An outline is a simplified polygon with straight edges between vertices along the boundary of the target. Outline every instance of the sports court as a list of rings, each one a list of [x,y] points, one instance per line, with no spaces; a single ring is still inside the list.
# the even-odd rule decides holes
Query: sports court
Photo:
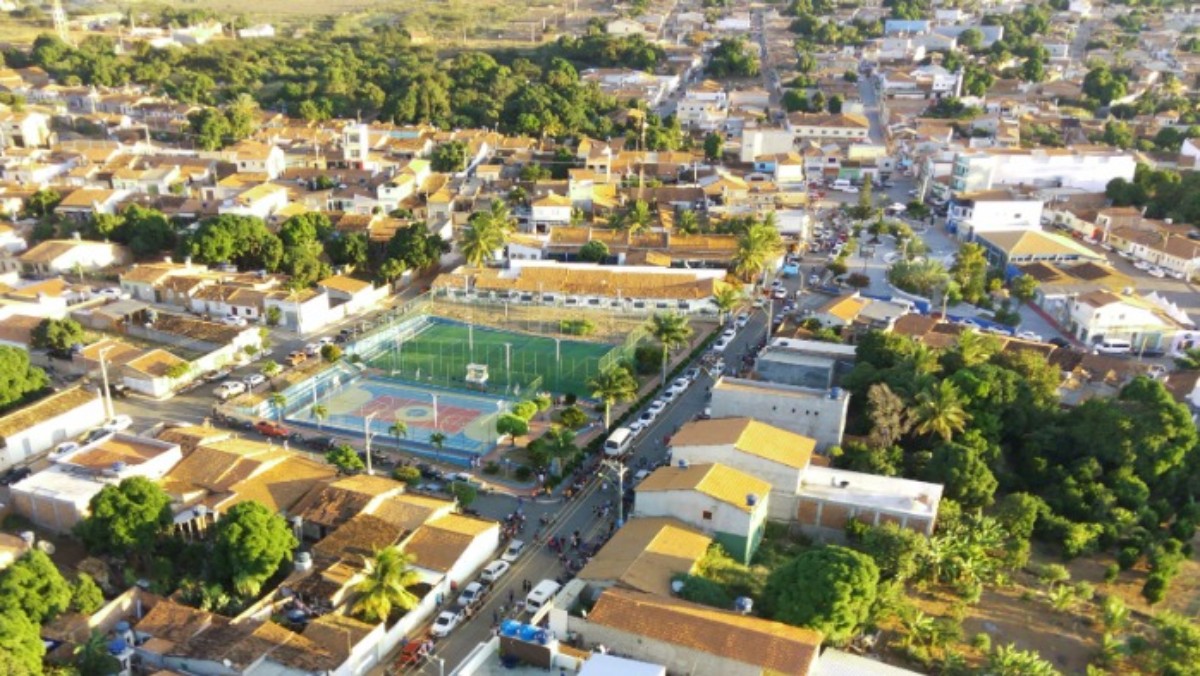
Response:
[[[328,392],[321,402],[329,411],[320,425],[330,431],[362,435],[367,418],[371,417],[370,426],[374,444],[392,447],[409,443],[431,447],[430,437],[437,431],[445,435],[443,449],[449,453],[460,451],[472,454],[484,454],[496,444],[495,421],[500,411],[506,410],[509,402],[500,398],[410,386],[369,376],[355,379]],[[310,405],[295,410],[287,419],[309,425],[317,425]],[[398,421],[407,424],[407,435],[398,440],[391,428]]]
[[[455,389],[475,389],[499,396],[520,397],[524,392],[543,391],[589,396],[587,381],[601,370],[606,358],[617,346],[604,343],[556,338],[463,323],[438,317],[430,317],[378,344],[364,359],[377,375],[416,384]],[[468,364],[486,365],[488,381],[483,385],[467,381]]]

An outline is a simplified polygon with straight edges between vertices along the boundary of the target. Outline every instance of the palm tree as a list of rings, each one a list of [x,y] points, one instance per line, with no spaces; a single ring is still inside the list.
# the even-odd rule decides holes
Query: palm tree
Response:
[[[719,320],[722,324],[726,321],[728,314],[734,309],[744,302],[745,297],[741,289],[733,285],[724,285],[713,295],[713,301],[719,311]]]
[[[594,376],[588,383],[592,396],[604,402],[605,408],[605,425],[606,429],[610,427],[611,423],[610,415],[612,406],[618,402],[632,401],[636,396],[638,389],[637,381],[627,368],[619,366],[611,366]]]
[[[261,368],[261,373],[268,378],[272,378],[277,375],[282,371],[282,367],[277,362],[273,361],[266,361]]]
[[[276,413],[277,421],[281,423],[284,410],[288,400],[284,394],[277,392],[270,396],[269,400]]]
[[[675,229],[680,232],[686,234],[695,234],[699,232],[699,220],[695,211],[688,209],[681,212],[676,220]]]
[[[662,385],[666,384],[668,356],[672,349],[687,343],[693,332],[686,317],[680,314],[672,312],[654,314],[650,319],[648,328],[649,332],[662,346]]]
[[[407,437],[408,433],[408,426],[404,421],[397,419],[388,427],[388,433],[396,438],[397,446],[399,448],[401,439]]]
[[[733,259],[734,267],[734,273],[744,280],[749,280],[760,274],[767,268],[768,264],[782,252],[784,247],[781,238],[777,229],[765,223],[759,223],[750,226],[738,239],[737,250]]]
[[[917,343],[913,348],[911,353],[907,357],[906,362],[913,372],[919,376],[931,376],[941,371],[941,366],[939,362],[937,351],[922,343]]]
[[[517,224],[517,220],[511,213],[506,202],[499,200],[493,200],[491,203],[487,212],[488,219],[492,225],[505,235],[509,234],[516,230]]]
[[[407,589],[420,581],[420,575],[411,568],[411,558],[395,546],[376,551],[373,558],[365,559],[364,578],[354,587],[359,596],[354,603],[354,613],[365,621],[372,623],[385,622],[395,607],[408,612],[418,605],[419,598]]]
[[[972,367],[986,362],[994,353],[998,346],[996,342],[991,336],[987,336],[970,328],[958,336],[955,352],[963,367]]]
[[[76,658],[76,666],[80,674],[84,676],[92,676],[112,674],[120,671],[120,663],[109,653],[108,642],[101,631],[92,631],[85,643],[77,646],[74,651]]]
[[[620,224],[622,228],[627,230],[634,234],[649,228],[653,219],[653,215],[647,202],[641,200],[637,200],[622,213],[620,220]]]
[[[544,436],[545,448],[551,457],[565,461],[579,451],[575,444],[576,433],[560,425],[554,425]]]
[[[970,415],[963,408],[962,396],[957,388],[951,381],[942,380],[916,395],[915,405],[910,412],[913,429],[920,434],[929,434],[939,436],[945,441],[949,441],[955,433],[962,431],[970,419]]]
[[[461,231],[458,240],[458,245],[469,266],[477,268],[482,266],[484,262],[492,257],[495,251],[503,246],[504,238],[503,234],[498,227],[494,225],[483,211],[474,215],[466,228]]]
[[[440,462],[440,453],[442,450],[445,442],[447,438],[445,434],[439,431],[430,435],[429,442],[434,448],[436,457]]]
[[[327,406],[320,404],[314,404],[311,409],[311,415],[317,422],[318,430],[322,429],[321,428],[322,421],[328,417],[329,413]]]

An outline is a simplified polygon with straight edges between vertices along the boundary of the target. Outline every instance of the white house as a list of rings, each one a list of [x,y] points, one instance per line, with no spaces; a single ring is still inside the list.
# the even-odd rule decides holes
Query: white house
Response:
[[[19,255],[16,259],[24,273],[35,276],[46,276],[71,273],[78,274],[79,270],[94,272],[121,265],[126,265],[131,259],[128,249],[121,245],[108,242],[98,242],[78,239],[46,240]]]
[[[1183,333],[1190,334],[1195,327],[1186,314],[1167,305],[1157,296],[1140,297],[1098,290],[1077,296],[1069,301],[1067,329],[1080,341],[1090,345],[1109,339],[1125,340],[1131,344],[1133,353],[1143,350],[1174,350],[1177,336]]]
[[[753,127],[743,129],[741,136],[740,158],[742,162],[749,163],[762,156],[771,156],[792,151],[795,143],[794,134],[786,128]]]
[[[567,196],[554,193],[548,193],[544,196],[531,202],[531,219],[533,228],[537,232],[543,232],[552,227],[569,225],[571,220],[572,204],[571,199]]]
[[[672,517],[691,525],[712,536],[737,560],[748,562],[762,539],[768,514],[771,484],[751,475],[721,464],[712,463],[691,465],[685,463],[681,466],[660,467],[635,487],[634,516],[657,517]]]
[[[224,200],[218,208],[218,213],[256,217],[265,220],[288,204],[288,190],[283,186],[271,183],[264,183],[245,190],[234,197]]]
[[[181,448],[175,444],[124,433],[119,433],[53,459],[53,465],[10,487],[12,503],[15,511],[39,526],[53,532],[66,533],[79,521],[88,515],[90,499],[106,486],[136,476],[159,480],[182,459]]]
[[[1075,188],[1087,192],[1103,193],[1111,180],[1119,177],[1132,182],[1137,163],[1133,155],[1125,151],[1101,149],[1097,150],[1038,148],[1034,149],[995,149],[960,153],[956,156],[951,177],[951,188],[957,192],[972,192],[983,191],[1006,185],[1020,185],[1046,187]]]
[[[731,417],[743,417],[752,418],[816,440],[819,450],[841,444],[849,403],[849,394],[840,388],[818,389],[728,377],[721,377],[712,387],[711,413],[714,418]]]
[[[1000,231],[1041,230],[1041,221],[1044,203],[1040,198],[1023,196],[1007,190],[991,190],[961,194],[954,198],[948,210],[947,228],[957,233],[960,239],[971,242],[976,235]]]
[[[275,145],[251,140],[243,140],[222,151],[221,156],[223,160],[234,163],[237,167],[239,173],[246,173],[265,174],[269,180],[274,180],[284,173],[287,164],[286,155],[282,149]]]
[[[93,427],[100,425],[106,418],[104,403],[98,392],[76,387],[56,393],[0,417],[0,471],[29,462],[63,442],[71,440]]]
[[[237,34],[240,39],[272,38],[276,36],[276,30],[272,24],[259,24],[254,26],[238,29]]]
[[[793,112],[787,117],[787,126],[797,140],[815,140],[861,141],[869,138],[870,123],[865,116],[851,113],[828,114],[820,113],[807,113]]]
[[[1200,139],[1187,138],[1183,143],[1180,150],[1180,154],[1181,158],[1187,158],[1188,162],[1180,164],[1186,164],[1186,166],[1193,169],[1200,168]],[[1186,168],[1182,166],[1179,168]]]
[[[377,303],[383,300],[388,294],[388,286],[376,287],[369,281],[354,278],[343,275],[336,275],[320,280],[317,284],[317,288],[329,295],[330,305],[346,305],[345,312],[348,316],[371,308]]]
[[[41,112],[33,111],[17,111],[0,106],[0,150],[10,147],[17,146],[25,148],[33,148],[47,146],[52,138],[49,117]]]
[[[642,23],[634,19],[621,17],[608,22],[605,27],[607,33],[611,35],[623,36],[636,35],[643,35],[646,29]]]

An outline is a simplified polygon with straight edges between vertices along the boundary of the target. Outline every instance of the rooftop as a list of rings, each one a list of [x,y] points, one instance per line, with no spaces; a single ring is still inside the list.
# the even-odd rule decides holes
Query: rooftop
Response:
[[[673,519],[667,518],[647,517],[631,519],[591,558],[579,574],[580,579],[587,581],[608,582],[614,581],[632,589],[666,596],[671,594],[670,581],[676,575],[691,572],[694,566],[706,553],[712,541],[709,537]]]
[[[723,445],[729,445],[742,452],[793,468],[802,469],[808,466],[816,444],[816,440],[749,418],[724,418],[687,422],[671,439],[671,447]]]
[[[40,422],[52,419],[99,399],[99,394],[81,387],[76,387],[55,393],[12,412],[0,418],[0,439],[6,438],[34,426]]]
[[[683,467],[673,466],[661,467],[644,479],[634,490],[639,493],[686,491],[697,491],[745,512],[752,512],[752,506],[748,504],[747,496],[754,495],[763,498],[770,493],[771,487],[768,482],[730,467],[717,463],[688,465]]]
[[[922,516],[935,515],[943,492],[943,485],[823,467],[813,466],[806,471],[798,495],[818,497],[823,500],[876,508]]]

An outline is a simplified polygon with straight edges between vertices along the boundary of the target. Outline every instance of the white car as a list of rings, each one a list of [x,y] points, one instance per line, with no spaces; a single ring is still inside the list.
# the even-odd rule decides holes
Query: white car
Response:
[[[318,339],[317,343],[322,346],[335,344],[334,338],[327,336]]]
[[[787,289],[783,288],[778,288],[773,291],[772,296],[775,299],[779,300],[786,299],[788,295]]]
[[[653,423],[656,418],[656,414],[648,410],[642,413],[639,417],[638,420],[646,427]]]
[[[244,317],[226,316],[221,318],[221,322],[227,325],[237,327],[243,327],[247,326],[247,321]]]
[[[729,339],[722,337],[715,342],[712,348],[714,352],[722,352],[728,348],[730,341]]]
[[[627,424],[626,426],[635,437],[645,430],[650,425],[641,419],[637,419]]]
[[[443,638],[449,635],[458,625],[462,621],[463,615],[461,612],[443,611],[435,620],[430,630],[431,635],[438,638]]]
[[[635,486],[639,484],[647,477],[651,474],[650,470],[643,469],[638,471],[633,478],[633,483]]]
[[[646,410],[656,416],[662,413],[662,411],[666,409],[667,402],[661,399],[654,399]]]
[[[749,315],[745,313],[742,313],[736,316],[735,323],[736,328],[742,328],[746,327],[749,321]]]
[[[722,333],[721,338],[727,340],[731,340],[736,337],[736,329],[731,328],[726,330]]]
[[[221,399],[224,400],[246,393],[248,389],[247,384],[241,381],[228,381],[223,383],[214,389],[214,395]]]
[[[1151,264],[1143,260],[1138,260],[1133,263],[1133,267],[1139,270],[1147,271],[1151,268]]]
[[[840,189],[843,192],[850,194],[856,194],[860,192],[858,187],[850,185],[852,186],[846,186]]]
[[[668,400],[673,400],[677,397],[685,392],[687,388],[687,384],[686,381],[676,380],[664,391],[664,396],[668,398]]]
[[[471,582],[462,591],[456,601],[457,606],[463,608],[469,607],[481,600],[484,594],[484,586],[478,582]]]
[[[244,377],[243,382],[251,390],[267,382],[267,380],[265,376],[261,374],[251,374]]]
[[[113,300],[121,300],[128,297],[121,289],[113,287],[109,287],[98,290],[99,295],[105,298]]]
[[[1166,272],[1161,268],[1157,266],[1151,266],[1146,272],[1151,276],[1158,278],[1166,278]]]
[[[133,422],[130,416],[126,415],[117,415],[104,423],[101,427],[106,430],[116,432],[125,430],[132,426]]]
[[[1039,342],[1041,342],[1045,339],[1041,335],[1031,331],[1025,330],[1027,331],[1021,331],[1016,334],[1017,337],[1022,339]]]
[[[310,343],[305,346],[304,351],[310,358],[319,354],[322,346],[318,343]]]
[[[510,569],[511,565],[509,562],[502,560],[495,560],[483,569],[481,576],[482,580],[489,583],[494,583]]]
[[[512,540],[500,560],[510,563],[514,563],[519,557],[523,551],[525,546],[524,542],[520,540]]]

